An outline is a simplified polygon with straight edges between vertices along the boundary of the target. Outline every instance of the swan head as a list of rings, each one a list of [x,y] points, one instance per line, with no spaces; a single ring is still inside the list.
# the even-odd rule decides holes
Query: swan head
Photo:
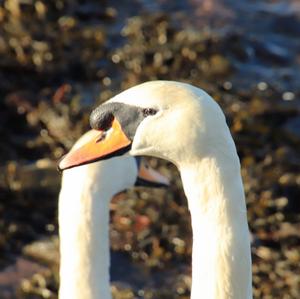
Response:
[[[224,115],[218,104],[203,90],[188,84],[171,81],[151,81],[136,86],[122,92],[94,110],[91,115],[90,122],[93,129],[99,132],[104,132],[97,145],[91,143],[85,145],[89,150],[80,149],[81,156],[80,163],[88,163],[95,160],[104,159],[117,155],[121,155],[128,152],[133,156],[144,155],[154,156],[168,160],[179,166],[183,163],[192,163],[196,157],[200,159],[217,151],[221,152],[230,147],[235,149]],[[91,150],[95,151],[93,155],[86,154]]]
[[[63,173],[63,182],[71,181],[68,185],[72,185],[76,190],[76,185],[80,188],[83,181],[86,182],[88,177],[89,182],[97,182],[98,188],[104,187],[107,190],[114,194],[118,193],[134,186],[155,187],[167,187],[169,184],[169,180],[164,176],[150,167],[143,157],[133,157],[128,155],[126,156],[115,157],[112,159],[101,161],[87,165],[82,165],[76,168],[68,169]],[[82,147],[92,139],[99,135],[99,132],[94,130],[90,130],[80,137],[73,146],[68,155],[70,157],[66,157],[66,161],[72,161],[72,156],[74,160],[79,157],[75,154],[82,149]]]

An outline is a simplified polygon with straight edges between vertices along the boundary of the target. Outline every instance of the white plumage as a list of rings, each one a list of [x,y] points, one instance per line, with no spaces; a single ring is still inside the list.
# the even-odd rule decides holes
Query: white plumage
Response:
[[[74,155],[70,154],[65,161],[61,164],[62,168],[73,167],[79,163],[88,163],[92,160],[106,157],[106,153],[121,155],[130,146],[130,155],[146,155],[159,157],[173,162],[179,168],[190,212],[193,232],[192,281],[191,299],[252,299],[252,280],[250,242],[244,193],[240,170],[240,164],[236,149],[223,113],[218,104],[204,91],[191,85],[172,81],[155,81],[142,84],[129,89],[112,98],[109,102],[114,104],[105,104],[95,110],[92,116],[92,124],[95,129],[101,128],[105,130],[110,126],[108,120],[112,121],[111,127],[99,145],[93,138],[83,147],[78,150]],[[132,117],[124,116],[124,110],[133,112]],[[94,153],[88,156],[90,152]]]
[[[192,284],[191,299],[252,299],[252,281],[250,244],[244,193],[240,172],[240,164],[236,149],[223,113],[218,104],[204,91],[188,84],[169,81],[154,81],[142,84],[129,89],[112,98],[109,102],[118,102],[139,107],[157,109],[158,113],[145,118],[137,128],[132,144],[131,155],[147,155],[159,157],[173,162],[178,168],[180,172],[191,215],[193,234],[192,274]]]
[[[59,229],[61,262],[60,263],[60,280],[59,299],[111,299],[109,269],[110,262],[109,243],[109,204],[112,197],[117,193],[133,186],[136,180],[138,173],[137,165],[133,157],[128,156],[126,157],[117,157],[112,159],[81,166],[63,171],[62,185],[59,197]],[[74,148],[81,145],[89,134],[89,132],[75,144]]]

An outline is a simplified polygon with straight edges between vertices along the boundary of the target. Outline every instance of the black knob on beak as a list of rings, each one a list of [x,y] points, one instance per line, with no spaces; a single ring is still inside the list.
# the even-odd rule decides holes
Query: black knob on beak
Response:
[[[112,107],[109,105],[98,106],[95,110],[93,110],[90,116],[90,125],[93,129],[98,130],[107,130],[111,127],[114,117],[113,113],[110,108]],[[107,108],[105,107],[108,106]]]

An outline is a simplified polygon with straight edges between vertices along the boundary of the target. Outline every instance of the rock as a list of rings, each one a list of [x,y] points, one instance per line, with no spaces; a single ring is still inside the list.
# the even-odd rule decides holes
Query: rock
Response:
[[[29,278],[37,272],[44,271],[46,267],[30,260],[22,257],[18,257],[15,263],[11,265],[7,266],[7,267],[0,271],[0,290],[1,298],[6,299],[10,299],[15,298],[16,293],[19,286],[23,280]]]
[[[5,182],[11,190],[18,191],[41,191],[45,192],[46,190],[55,194],[59,188],[60,182],[60,175],[57,170],[57,167],[55,162],[48,159],[41,159],[34,163],[28,164],[24,164],[20,163],[16,164],[13,162],[8,163],[6,167],[3,170],[4,174],[2,183],[0,180],[0,186],[5,186]]]
[[[47,239],[39,240],[27,245],[23,248],[23,252],[26,256],[31,258],[38,262],[50,265],[58,265],[59,261],[59,241],[57,236]]]

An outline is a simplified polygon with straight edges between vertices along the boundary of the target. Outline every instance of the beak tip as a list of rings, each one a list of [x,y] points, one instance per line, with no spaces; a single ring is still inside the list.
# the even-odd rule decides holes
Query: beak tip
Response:
[[[171,185],[169,180],[167,179],[165,183],[166,188],[167,187],[171,187],[169,186]]]
[[[76,166],[81,165],[76,163],[76,159],[72,156],[73,154],[74,153],[70,152],[62,156],[59,160],[57,164],[57,170],[60,172],[62,172],[67,169],[72,168]],[[74,157],[76,158],[76,156]],[[71,153],[71,156],[70,154]]]
[[[162,187],[166,187],[164,188],[170,187],[170,182],[166,177],[164,182],[161,182]]]
[[[96,161],[110,158],[110,157],[122,155],[130,150],[131,146],[131,141],[122,130],[120,123],[114,118],[111,127],[112,130],[108,138],[101,138],[103,135],[103,131],[97,130],[91,130],[86,133],[83,138],[78,141],[69,152],[69,153],[62,157],[58,163],[58,170],[61,171],[71,168],[91,163]]]

